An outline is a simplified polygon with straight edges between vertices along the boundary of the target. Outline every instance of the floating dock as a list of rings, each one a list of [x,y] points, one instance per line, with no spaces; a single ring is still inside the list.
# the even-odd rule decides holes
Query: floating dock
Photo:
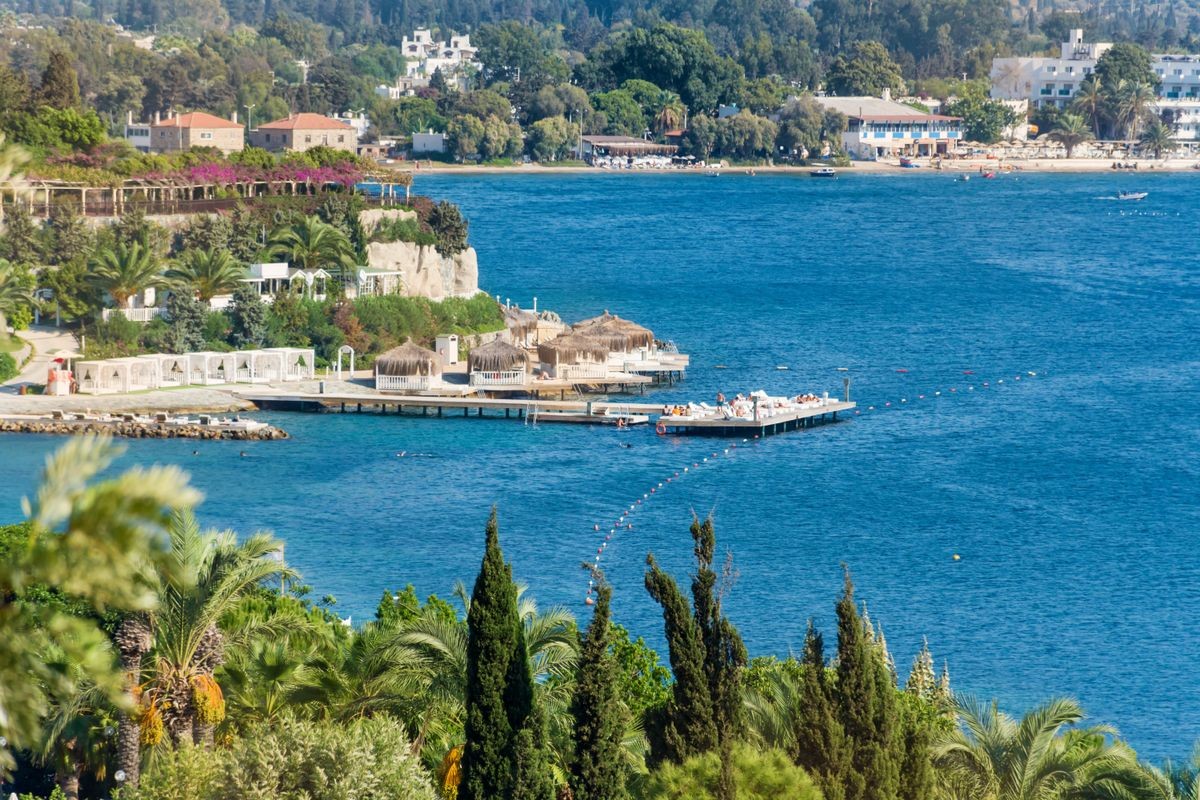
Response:
[[[698,418],[663,415],[658,418],[656,428],[660,433],[669,434],[700,435],[734,437],[766,436],[816,426],[823,423],[837,421],[838,413],[853,410],[856,406],[855,402],[830,400],[814,406],[776,411],[771,415],[756,419],[749,419],[734,417],[728,418],[717,415]]]

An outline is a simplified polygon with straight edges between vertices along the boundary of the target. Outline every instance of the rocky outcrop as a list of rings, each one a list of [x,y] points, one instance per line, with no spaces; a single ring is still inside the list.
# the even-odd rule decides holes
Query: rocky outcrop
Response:
[[[451,257],[444,257],[431,246],[422,246],[409,242],[372,242],[367,245],[367,261],[370,268],[398,272],[400,285],[397,293],[407,296],[422,297],[437,301],[453,297],[471,297],[479,292],[477,253],[472,247]],[[389,209],[374,209],[362,212],[360,220],[368,237],[381,220],[391,218],[400,219],[416,217],[415,212]]]

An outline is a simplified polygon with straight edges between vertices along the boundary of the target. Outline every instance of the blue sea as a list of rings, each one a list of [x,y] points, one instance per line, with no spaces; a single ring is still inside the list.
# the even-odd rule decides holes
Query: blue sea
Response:
[[[625,510],[635,507],[602,555],[601,565],[615,586],[615,617],[658,647],[662,618],[641,583],[648,551],[683,579],[691,564],[690,517],[711,514],[734,567],[726,606],[754,655],[799,652],[810,616],[834,639],[833,609],[846,563],[874,621],[881,623],[903,676],[924,637],[958,690],[995,698],[1015,713],[1055,694],[1078,697],[1094,721],[1114,724],[1146,758],[1184,757],[1200,734],[1200,554],[1200,417],[1195,413],[1200,386],[1200,181],[1189,175],[1011,176],[962,184],[940,175],[844,176],[835,182],[780,175],[587,175],[418,176],[415,191],[459,203],[468,217],[486,291],[576,319],[609,310],[646,324],[693,356],[686,381],[652,398],[711,400],[718,391],[840,392],[846,376],[862,412],[840,422],[754,443],[483,419],[264,414],[292,433],[290,441],[257,444],[132,441],[122,463],[181,463],[207,496],[201,517],[212,526],[275,530],[316,596],[333,594],[341,615],[366,621],[383,592],[413,582],[420,592],[446,594],[477,571],[488,509],[498,506],[505,554],[539,602],[586,614],[584,570]],[[0,438],[0,520],[15,520],[54,438]],[[1149,191],[1141,204],[1114,200],[1120,189]]]

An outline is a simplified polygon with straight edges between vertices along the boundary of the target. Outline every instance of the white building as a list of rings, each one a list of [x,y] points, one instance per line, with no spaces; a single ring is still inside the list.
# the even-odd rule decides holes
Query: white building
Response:
[[[960,118],[928,113],[892,100],[886,89],[883,97],[839,97],[819,96],[814,99],[825,109],[842,113],[848,120],[847,130],[842,134],[842,147],[852,158],[872,160],[888,156],[929,156],[945,153],[955,148],[963,136]]]
[[[401,48],[406,60],[405,74],[397,77],[394,86],[379,85],[375,90],[377,95],[393,99],[412,94],[416,89],[427,86],[436,72],[440,71],[450,87],[461,91],[467,89],[469,80],[480,68],[480,63],[476,60],[477,48],[472,46],[468,35],[451,35],[449,42],[435,41],[429,29],[416,29],[412,38],[404,37]]]
[[[990,73],[992,97],[1005,100],[1026,100],[1032,109],[1053,105],[1063,109],[1069,107],[1083,82],[1092,74],[1100,57],[1112,47],[1112,43],[1089,43],[1084,41],[1082,29],[1074,29],[1069,32],[1069,41],[1062,43],[1059,57],[1011,57],[994,59]],[[1157,112],[1175,127],[1177,140],[1200,140],[1200,55],[1152,54],[1152,68],[1160,80]]]
[[[429,131],[427,132],[414,132],[412,135],[412,143],[411,150],[414,155],[433,153],[442,153],[446,152],[447,144],[447,134]]]

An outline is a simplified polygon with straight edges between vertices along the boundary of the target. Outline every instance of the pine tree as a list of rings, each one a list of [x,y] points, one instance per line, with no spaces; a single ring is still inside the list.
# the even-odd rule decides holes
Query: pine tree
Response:
[[[581,642],[576,685],[571,708],[574,725],[575,756],[572,764],[570,784],[575,800],[620,800],[627,796],[620,760],[620,748],[625,726],[625,713],[615,682],[616,670],[610,650],[610,617],[611,587],[601,578],[592,620]]]
[[[43,73],[42,78],[37,94],[38,103],[57,109],[78,108],[80,104],[80,94],[77,74],[69,55],[63,51],[55,51],[50,54],[48,65]]]
[[[896,714],[894,692],[888,670],[873,635],[857,612],[854,601],[852,579],[846,569],[844,594],[837,605],[838,629],[838,684],[836,696],[838,712],[847,740],[849,759],[843,782],[846,800],[891,800],[896,797],[898,777],[895,740]]]
[[[25,205],[17,203],[4,211],[4,234],[0,251],[0,257],[12,263],[34,266],[42,263],[42,246],[40,225],[34,221]]]
[[[524,650],[517,607],[517,595],[510,567],[505,561],[499,544],[497,515],[494,507],[486,527],[486,551],[474,586],[468,617],[468,634],[465,739],[462,782],[459,793],[460,800],[491,800],[512,795],[514,788],[513,746],[514,729],[507,701],[513,699],[523,703],[511,681],[514,655]]]
[[[705,666],[705,649],[699,628],[684,597],[673,578],[658,567],[652,555],[648,555],[645,585],[650,595],[662,608],[670,663],[675,680],[671,698],[659,723],[661,734],[652,741],[652,762],[669,760],[680,764],[690,756],[712,751],[717,744],[717,734],[713,718],[713,710]]]
[[[824,653],[823,637],[814,627],[810,619],[804,649],[800,707],[803,713],[795,721],[795,749],[791,754],[793,761],[811,774],[818,783],[826,800],[840,800],[844,797],[845,743],[844,732],[836,714],[834,692],[827,675]]]

